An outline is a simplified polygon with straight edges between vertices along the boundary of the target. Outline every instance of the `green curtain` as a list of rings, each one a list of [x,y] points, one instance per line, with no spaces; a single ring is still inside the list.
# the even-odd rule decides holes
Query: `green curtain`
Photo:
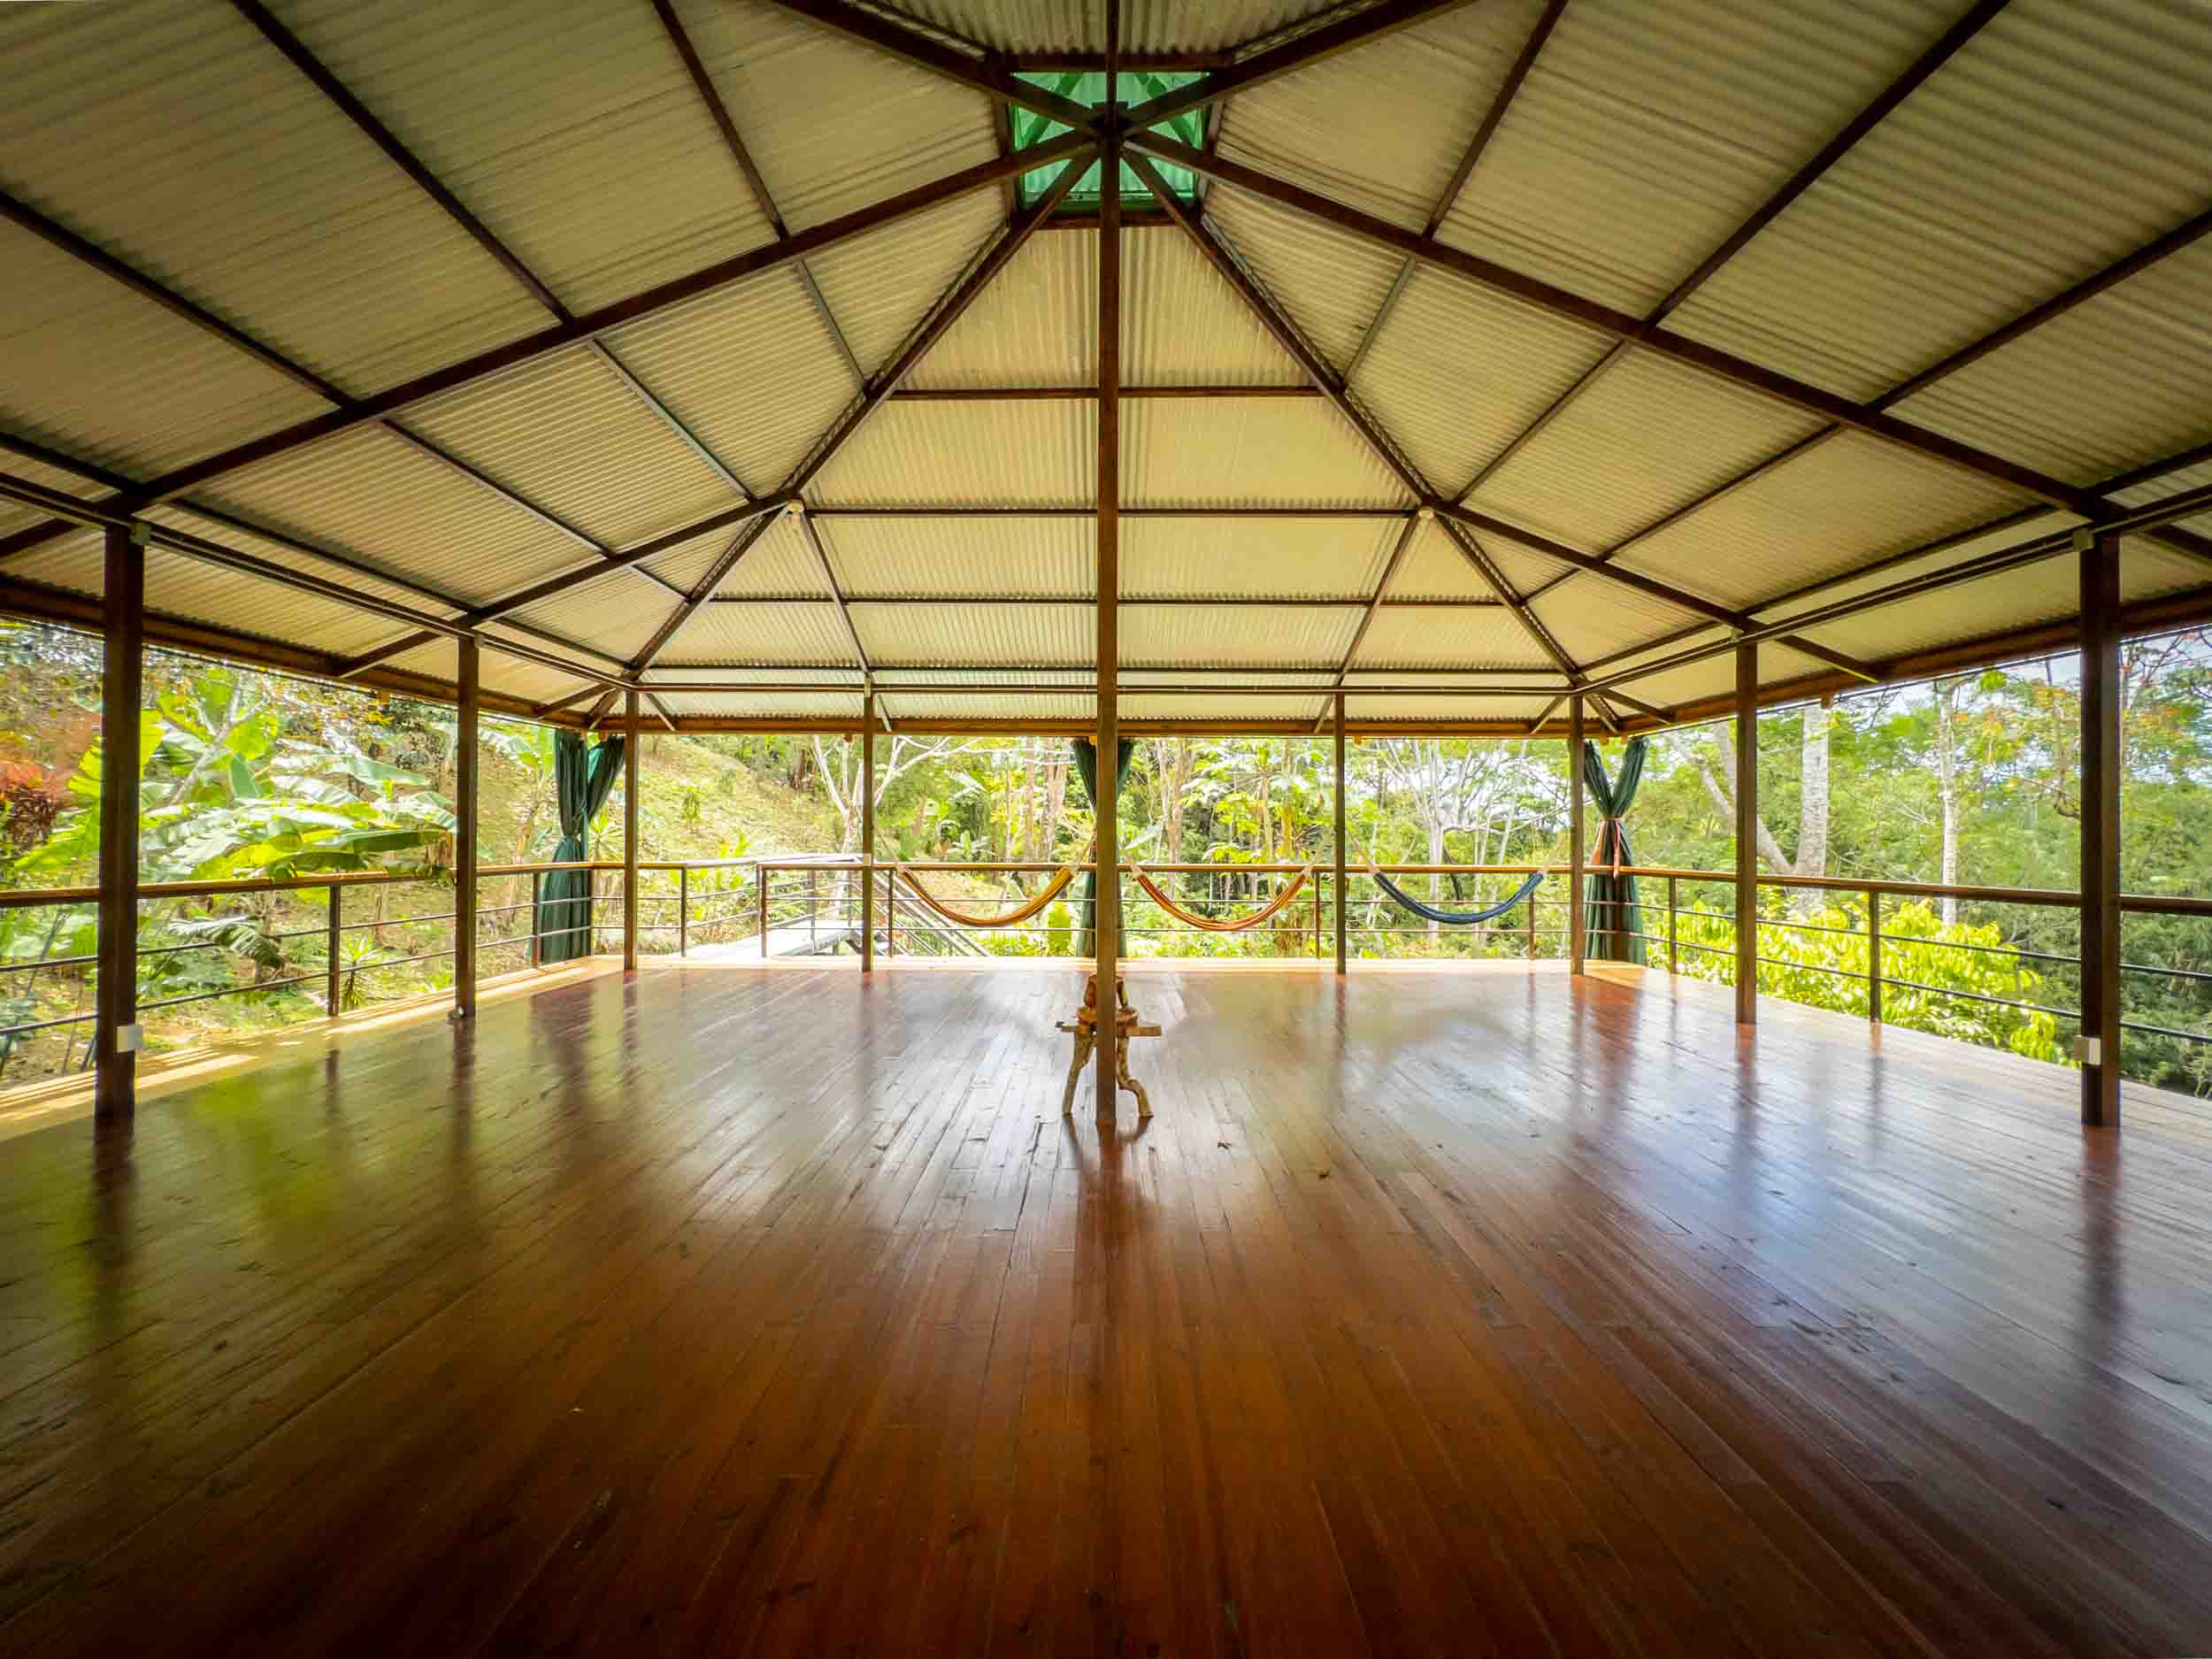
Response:
[[[1597,743],[1587,743],[1584,749],[1584,780],[1601,813],[1596,847],[1590,856],[1590,864],[1608,866],[1603,872],[1594,870],[1586,878],[1587,936],[1586,954],[1590,958],[1645,964],[1647,957],[1637,880],[1633,875],[1613,876],[1609,866],[1633,863],[1623,821],[1636,795],[1648,742],[1641,736],[1628,741],[1617,778],[1609,781]]]
[[[1081,957],[1092,957],[1095,951],[1093,921],[1097,877],[1095,870],[1084,872],[1078,905],[1082,925],[1076,954]],[[1092,740],[1079,738],[1072,740],[1075,765],[1087,801],[1095,811],[1097,799],[1095,745]],[[1118,739],[1115,776],[1118,799],[1129,771],[1134,750],[1133,740]],[[1117,899],[1118,959],[1126,957],[1125,906],[1121,903],[1118,884]]]
[[[561,835],[552,856],[556,864],[584,860],[588,826],[606,802],[623,764],[624,738],[611,733],[588,750],[580,733],[560,729],[555,733],[554,772]],[[540,901],[534,916],[534,928],[540,935],[540,962],[555,964],[591,955],[590,872],[554,870],[541,879]]]

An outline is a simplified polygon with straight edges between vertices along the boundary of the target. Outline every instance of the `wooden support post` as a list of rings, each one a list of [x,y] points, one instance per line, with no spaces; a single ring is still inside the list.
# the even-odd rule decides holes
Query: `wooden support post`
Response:
[[[1667,887],[1669,972],[1671,976],[1678,972],[1679,940],[1678,935],[1678,879],[1671,876],[1667,879]]]
[[[457,641],[457,723],[454,865],[455,891],[454,943],[454,997],[450,1018],[458,1020],[472,1019],[477,1009],[478,890],[478,832],[480,749],[479,726],[480,647],[474,636],[465,635]]]
[[[1735,912],[1736,1019],[1740,1025],[1753,1025],[1756,1019],[1758,757],[1757,707],[1757,646],[1754,643],[1740,643],[1736,649]]]
[[[875,796],[876,696],[872,687],[864,695],[860,868],[860,910],[862,972],[872,972],[874,964],[873,923],[873,879],[876,834]],[[766,933],[764,923],[763,947],[764,960],[766,949]]]
[[[127,528],[111,527],[105,532],[103,611],[104,647],[96,964],[95,1116],[99,1124],[127,1124],[134,1115],[136,1053],[141,1044],[136,1001],[139,838],[144,580],[143,549]]]
[[[541,965],[542,945],[541,916],[542,905],[542,871],[533,871],[531,876],[531,906],[529,924],[531,933],[527,956],[531,967]]]
[[[326,1015],[334,1018],[340,1014],[342,992],[342,887],[334,881],[326,889]]]
[[[688,864],[679,867],[679,918],[677,925],[680,959],[687,956],[688,906]]]
[[[2121,912],[2120,909],[2121,675],[2119,538],[2106,535],[2085,538],[2078,554],[2081,644],[2080,885],[2081,1120],[2088,1127],[2118,1127],[2120,1123]]]
[[[625,833],[623,962],[625,972],[634,972],[638,965],[640,881],[639,867],[641,808],[638,776],[640,738],[640,693],[633,687],[624,693]]]
[[[1110,1020],[1118,1007],[1117,976],[1120,951],[1117,761],[1118,742],[1118,512],[1121,296],[1120,149],[1118,128],[1104,148],[1100,226],[1096,347],[1099,368],[1095,480],[1096,603],[1096,897],[1094,921],[1096,982],[1102,1018]],[[1102,1039],[1096,1048],[1096,1100],[1101,1116],[1111,1116],[1116,1103],[1118,1042]],[[1110,19],[1119,6],[1108,6]]]
[[[770,875],[765,864],[757,864],[755,872],[757,933],[761,942],[762,961],[765,962],[769,957],[768,942],[770,926]]]
[[[1334,949],[1336,973],[1342,976],[1347,971],[1347,938],[1348,896],[1347,830],[1348,762],[1345,695],[1340,691],[1333,699],[1334,779],[1334,833],[1335,860],[1333,876],[1336,909]]]
[[[1881,894],[1870,887],[1866,893],[1869,949],[1869,1016],[1870,1023],[1879,1025],[1883,1020],[1882,974],[1882,941],[1880,911]]]
[[[1568,755],[1571,780],[1570,800],[1570,846],[1569,959],[1572,975],[1585,974],[1586,941],[1585,861],[1585,700],[1578,693],[1569,697],[1570,724]]]

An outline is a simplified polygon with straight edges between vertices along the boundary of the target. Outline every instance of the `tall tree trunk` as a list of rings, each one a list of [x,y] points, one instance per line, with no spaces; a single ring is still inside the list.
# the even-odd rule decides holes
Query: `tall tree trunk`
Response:
[[[1432,814],[1428,830],[1428,863],[1432,865],[1443,864],[1445,846],[1445,826],[1440,817]],[[1432,873],[1429,879],[1430,895],[1432,902],[1444,897],[1443,884],[1445,878],[1439,874]],[[1432,919],[1426,923],[1426,930],[1432,937],[1440,933],[1440,924]]]
[[[1956,793],[1955,712],[1958,680],[1935,682],[1938,778],[1941,819],[1941,864],[1939,879],[1944,885],[1955,885],[1958,879],[1958,823]],[[1957,922],[1958,905],[1955,897],[1947,896],[1940,901],[1940,918],[1947,926]]]
[[[1828,865],[1831,795],[1830,784],[1830,741],[1832,720],[1831,709],[1816,703],[1804,710],[1801,758],[1801,793],[1796,853],[1790,872],[1801,876],[1825,876]],[[1792,889],[1791,908],[1801,919],[1817,911],[1825,902],[1824,891],[1815,888]]]
[[[1046,810],[1042,838],[1044,858],[1053,857],[1064,810],[1068,761],[1062,759],[1050,763],[1046,769]]]

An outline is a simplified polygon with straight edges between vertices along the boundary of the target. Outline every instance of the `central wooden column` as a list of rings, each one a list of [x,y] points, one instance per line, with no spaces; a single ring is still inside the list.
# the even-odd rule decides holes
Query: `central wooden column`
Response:
[[[1121,295],[1118,106],[1115,100],[1118,4],[1110,0],[1107,98],[1110,127],[1101,161],[1097,340],[1099,377],[1096,465],[1096,873],[1094,924],[1099,1011],[1102,1031],[1096,1050],[1096,1102],[1101,1116],[1111,1116],[1116,1102],[1116,1041],[1111,1034],[1118,1007],[1115,976],[1120,954],[1118,797],[1118,423],[1120,392]]]
[[[2087,1126],[2118,1127],[2120,1121],[2121,826],[2120,823],[2121,741],[2120,550],[2116,535],[2093,538],[2078,551],[2081,649],[2080,881],[2081,1121]]]
[[[472,1019],[477,1010],[477,964],[479,915],[478,829],[480,788],[480,643],[474,636],[465,634],[457,641],[457,721],[456,739],[454,978],[453,1018]]]
[[[1334,939],[1335,972],[1342,976],[1347,971],[1348,886],[1347,862],[1347,761],[1346,696],[1340,690],[1333,698],[1333,725],[1335,777],[1334,811],[1334,895],[1336,909]]]
[[[876,697],[872,685],[864,694],[862,749],[860,882],[861,957],[863,973],[872,972],[874,965],[873,921],[874,918],[874,895],[873,881],[876,842],[875,794]],[[764,956],[766,948],[766,934],[763,934]]]
[[[1758,758],[1757,703],[1758,668],[1756,643],[1740,643],[1736,652],[1735,912],[1736,916],[1735,978],[1736,1019],[1740,1025],[1756,1023]]]
[[[141,776],[144,570],[142,549],[127,528],[110,527],[105,533],[103,604],[104,640],[95,1046],[95,1116],[99,1124],[128,1123],[135,1112],[135,1055],[140,1045],[135,987],[139,867],[139,783]]]
[[[634,687],[624,693],[625,840],[623,960],[625,972],[634,972],[638,965],[639,910],[639,869],[641,809],[639,783],[640,712],[641,694]]]
[[[1571,975],[1585,974],[1586,938],[1585,861],[1586,820],[1585,791],[1586,707],[1584,699],[1578,693],[1569,697],[1570,842],[1569,959]]]

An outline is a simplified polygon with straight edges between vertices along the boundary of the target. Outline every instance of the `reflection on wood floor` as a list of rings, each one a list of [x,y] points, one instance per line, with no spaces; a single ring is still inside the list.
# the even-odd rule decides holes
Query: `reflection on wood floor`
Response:
[[[1132,993],[1168,1033],[1138,1050],[1156,1117],[1058,1116],[1075,974],[672,971],[583,981],[486,1009],[473,1033],[414,1026],[150,1104],[127,1138],[72,1124],[0,1145],[0,1650],[27,1655],[330,1654],[2162,1654],[2212,1653],[2212,1138],[2191,1103],[2142,1095],[2121,1135],[2078,1130],[2068,1073],[1775,1003],[1740,1048],[1723,991],[1515,971],[1460,976],[1145,975]]]

